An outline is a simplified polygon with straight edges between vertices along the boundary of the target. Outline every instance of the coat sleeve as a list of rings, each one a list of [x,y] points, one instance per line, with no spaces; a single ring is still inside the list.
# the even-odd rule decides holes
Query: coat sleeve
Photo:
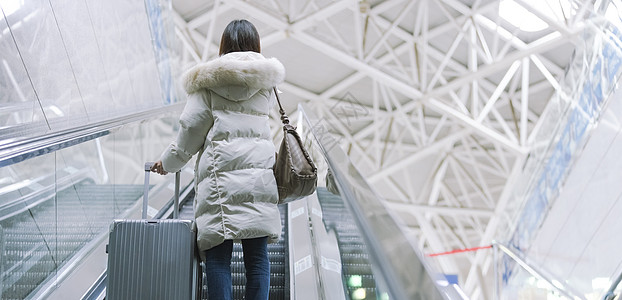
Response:
[[[169,145],[161,156],[164,170],[168,172],[178,172],[191,158],[195,154],[203,147],[207,134],[213,124],[213,117],[208,102],[209,93],[196,92],[189,95],[186,105],[179,119],[180,126],[176,140]]]

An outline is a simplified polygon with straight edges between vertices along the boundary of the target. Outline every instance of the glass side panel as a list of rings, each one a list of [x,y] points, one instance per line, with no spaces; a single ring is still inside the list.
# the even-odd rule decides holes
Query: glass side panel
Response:
[[[0,248],[2,299],[31,299],[45,286],[73,267],[76,255],[89,251],[91,245],[106,237],[110,223],[116,218],[123,218],[143,195],[144,162],[155,160],[175,136],[178,112],[168,114],[159,119],[133,123],[98,138],[44,155],[25,160],[19,163],[0,168],[0,223],[1,229]],[[155,185],[169,179],[169,176],[151,176],[151,184]]]
[[[21,169],[7,168],[0,169],[1,176],[6,179],[1,188],[0,203],[4,212],[0,221],[2,228],[2,275],[3,299],[25,299],[31,291],[23,286],[30,286],[34,282],[39,282],[52,275],[56,267],[55,257],[56,247],[54,236],[55,230],[55,216],[48,213],[53,210],[55,203],[54,187],[55,183],[55,158],[52,154],[31,159],[22,163]]]
[[[318,195],[323,211],[325,227],[329,230],[334,230],[338,238],[342,260],[342,271],[349,299],[464,299],[457,288],[448,284],[444,277],[429,266],[416,247],[416,242],[404,234],[400,226],[379,197],[350,161],[345,152],[339,147],[338,143],[328,132],[325,122],[317,118],[300,104],[301,115],[298,122],[298,129],[318,169]],[[329,169],[332,176],[327,176]]]
[[[331,230],[335,233],[339,247],[341,262],[341,271],[348,299],[389,299],[386,288],[381,287],[382,283],[377,282],[373,267],[366,244],[354,220],[354,218],[346,206],[339,192],[332,189],[332,187],[330,192],[326,187],[319,186],[317,190],[317,194],[322,210],[323,221],[327,231]]]
[[[516,261],[505,253],[497,249],[495,255],[499,256],[495,262],[497,270],[505,270],[496,274],[495,281],[496,286],[495,290],[497,294],[495,299],[505,300],[522,299],[535,299],[550,300],[573,299],[581,299],[581,297],[574,297],[572,291],[568,291],[561,287],[561,283],[554,281],[550,282],[528,271]],[[557,283],[559,289],[552,285]],[[589,298],[592,299],[601,299],[599,298]]]
[[[85,107],[82,102],[79,88],[75,80],[75,76],[72,72],[71,63],[68,57],[62,36],[55,21],[54,10],[48,1],[35,0],[33,1],[25,1],[21,7],[11,15],[6,18],[10,33],[9,35],[2,35],[1,39],[13,39],[21,60],[28,76],[28,82],[32,85],[26,85],[27,89],[34,90],[34,94],[45,116],[45,120],[50,130],[56,130],[64,128],[68,125],[63,120],[82,120],[87,118]],[[9,5],[3,2],[2,7]]]
[[[43,121],[43,116],[41,108],[30,83],[27,72],[21,59],[20,54],[13,39],[9,35],[3,34],[0,39],[0,128],[28,124],[39,124],[44,132],[48,128]],[[12,9],[8,10],[4,8],[5,13],[0,15],[0,32],[9,32],[8,24],[6,19],[7,11],[12,13],[8,17],[18,13]],[[0,8],[4,7],[0,1]]]
[[[64,130],[172,104],[178,100],[173,80],[180,72],[170,67],[173,56],[164,61],[155,55],[154,50],[166,53],[166,44],[161,44],[162,40],[175,38],[156,31],[158,44],[152,37],[150,25],[157,22],[163,30],[172,26],[171,20],[167,18],[170,7],[165,5],[160,6],[158,1],[147,1],[154,9],[147,11],[144,1],[80,1],[62,0],[54,1],[36,0],[28,1],[0,0],[0,94],[0,145],[15,139],[30,138]],[[167,73],[159,71],[163,67],[167,67]],[[166,86],[167,95],[162,94]]]

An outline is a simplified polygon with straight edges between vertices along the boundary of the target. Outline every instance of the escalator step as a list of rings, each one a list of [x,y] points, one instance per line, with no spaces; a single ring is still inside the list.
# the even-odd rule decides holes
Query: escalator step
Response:
[[[363,288],[365,291],[366,299],[376,299],[376,283],[374,279],[367,249],[365,244],[352,217],[339,196],[329,193],[325,188],[317,187],[317,193],[326,226],[335,230],[340,250],[343,276],[346,280],[352,276],[358,276],[362,279],[360,287],[348,287],[349,298],[352,297],[354,291]]]
[[[289,270],[287,265],[289,258],[286,245],[285,222],[285,218],[286,206],[279,206],[281,214],[282,226],[282,238],[276,243],[272,244],[268,244],[268,254],[270,262],[270,290],[269,299],[274,300],[289,300]],[[232,272],[233,294],[233,299],[244,299],[246,278],[244,270],[242,244],[237,242],[233,244],[231,268]],[[207,283],[205,269],[203,267],[203,290],[201,296],[203,300],[208,299],[207,290]]]
[[[3,299],[24,299],[43,281],[55,274],[55,270],[61,266],[86,244],[101,233],[106,232],[111,221],[115,215],[113,211],[123,212],[132,205],[143,195],[143,185],[96,185],[91,181],[82,181],[64,190],[58,191],[54,201],[46,201],[20,214],[1,221],[0,224],[4,230],[5,248],[5,255],[2,266],[3,289],[2,295]],[[50,256],[50,250],[54,257]]]

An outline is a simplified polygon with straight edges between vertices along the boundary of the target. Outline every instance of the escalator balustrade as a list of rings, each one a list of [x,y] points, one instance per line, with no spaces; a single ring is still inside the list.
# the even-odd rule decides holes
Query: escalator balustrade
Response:
[[[144,188],[140,185],[97,185],[89,179],[84,179],[72,185],[41,201],[36,201],[37,205],[0,221],[3,234],[2,240],[4,247],[2,262],[2,299],[25,299],[39,287],[41,283],[55,276],[57,271],[90,241],[108,230],[111,219],[120,215],[135,203],[142,195]]]
[[[329,229],[331,228],[335,230],[340,250],[343,277],[346,284],[349,299],[380,299],[378,293],[368,254],[365,243],[361,236],[353,218],[346,208],[343,201],[340,196],[330,193],[326,188],[318,187],[316,192],[321,206],[325,225]]]

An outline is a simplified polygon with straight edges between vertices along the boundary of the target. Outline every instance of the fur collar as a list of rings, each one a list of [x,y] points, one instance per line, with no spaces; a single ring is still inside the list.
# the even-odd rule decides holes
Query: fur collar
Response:
[[[201,89],[232,85],[245,86],[250,88],[267,89],[272,87],[284,81],[285,75],[285,70],[283,65],[275,58],[266,58],[261,54],[254,52],[232,52],[205,63],[199,64],[188,70],[183,76],[183,81],[185,89],[188,93],[193,93]]]

